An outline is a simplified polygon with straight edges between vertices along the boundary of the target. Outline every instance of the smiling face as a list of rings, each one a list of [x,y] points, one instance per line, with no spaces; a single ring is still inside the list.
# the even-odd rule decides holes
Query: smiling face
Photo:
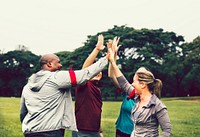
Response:
[[[132,84],[135,89],[135,93],[139,95],[140,95],[142,91],[141,88],[141,83],[139,82],[137,74],[135,74],[133,78],[133,83]]]

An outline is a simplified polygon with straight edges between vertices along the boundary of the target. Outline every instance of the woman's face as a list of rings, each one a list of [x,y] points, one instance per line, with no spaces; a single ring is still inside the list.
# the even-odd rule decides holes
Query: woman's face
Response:
[[[135,74],[133,78],[133,83],[132,84],[135,89],[136,94],[140,95],[141,93],[140,82],[138,80],[138,76]]]

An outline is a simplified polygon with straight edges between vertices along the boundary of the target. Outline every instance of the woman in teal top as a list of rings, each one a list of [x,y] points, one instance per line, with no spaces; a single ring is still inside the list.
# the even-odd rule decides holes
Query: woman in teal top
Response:
[[[120,111],[120,113],[115,124],[116,124],[116,137],[130,137],[131,133],[132,133],[134,125],[132,120],[131,119],[131,111],[135,104],[134,100],[130,99],[127,99],[128,95],[125,94],[123,100]]]
[[[129,99],[128,95],[124,92],[123,93],[123,97],[124,95],[123,101],[121,105],[120,113],[115,124],[116,124],[116,137],[130,137],[133,130],[134,125],[132,120],[131,117],[131,111],[135,104],[134,100],[130,99]],[[109,40],[107,44],[108,48],[114,45],[113,47],[115,52],[115,56],[114,58],[116,62],[117,54],[118,50],[120,46],[117,46],[119,41],[119,37],[117,40],[116,36],[113,41],[111,40]],[[113,74],[113,69],[111,64],[109,64],[108,73],[108,75],[112,80],[115,86],[118,88],[118,93],[120,89],[121,90],[118,82],[114,73]]]

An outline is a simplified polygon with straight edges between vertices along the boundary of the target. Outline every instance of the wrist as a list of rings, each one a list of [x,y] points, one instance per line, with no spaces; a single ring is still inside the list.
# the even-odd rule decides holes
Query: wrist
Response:
[[[95,48],[96,52],[97,50],[98,52],[102,50],[102,49],[96,46]]]
[[[116,64],[117,63],[113,60],[110,60],[111,65],[112,64]]]

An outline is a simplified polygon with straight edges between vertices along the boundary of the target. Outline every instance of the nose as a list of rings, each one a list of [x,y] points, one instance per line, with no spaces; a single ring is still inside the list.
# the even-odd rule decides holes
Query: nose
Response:
[[[60,64],[60,68],[62,68],[62,64]]]

